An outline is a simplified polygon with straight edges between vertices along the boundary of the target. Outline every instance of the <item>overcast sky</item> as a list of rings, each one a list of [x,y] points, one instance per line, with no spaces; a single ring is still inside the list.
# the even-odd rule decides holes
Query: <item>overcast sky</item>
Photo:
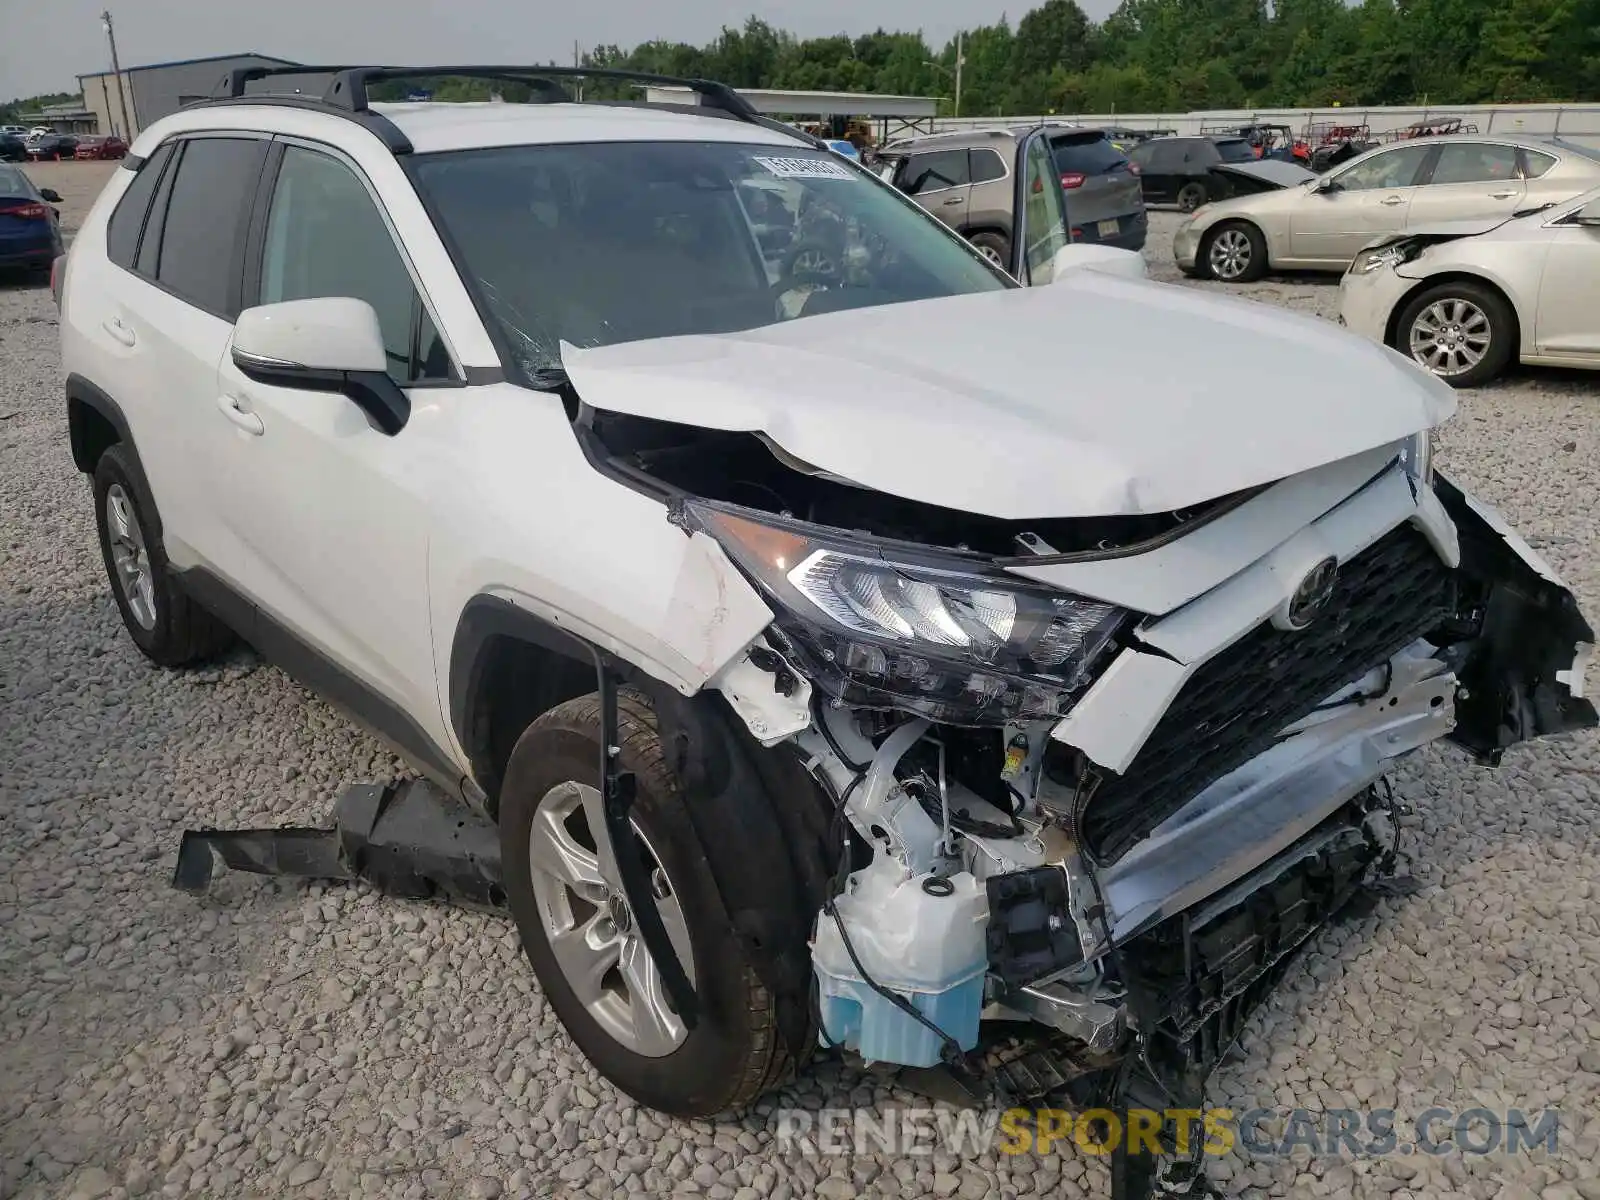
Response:
[[[75,75],[106,69],[110,58],[98,15],[109,1],[115,22],[119,55],[123,67],[250,50],[303,61],[502,62],[570,61],[574,39],[586,47],[608,42],[626,46],[656,38],[704,44],[725,24],[739,26],[751,12],[803,36],[920,28],[935,48],[961,28],[989,23],[1008,10],[1013,21],[1032,5],[1024,0],[806,0],[781,6],[774,0],[537,0],[100,0],[0,0],[0,99],[76,89]],[[1097,20],[1110,11],[1116,0],[1085,0],[1085,10]]]

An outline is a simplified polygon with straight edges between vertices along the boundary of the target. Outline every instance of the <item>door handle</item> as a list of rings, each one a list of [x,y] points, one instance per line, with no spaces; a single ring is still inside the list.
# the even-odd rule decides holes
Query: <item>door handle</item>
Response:
[[[952,206],[964,203],[964,199],[961,197],[951,197],[942,202],[946,206]]]
[[[1398,205],[1404,202],[1404,198],[1397,196],[1388,196],[1379,201],[1386,206],[1391,206]]]
[[[136,343],[136,336],[132,328],[128,326],[119,318],[111,318],[102,322],[102,329],[117,342],[126,347],[132,348]]]
[[[264,434],[264,424],[259,416],[244,409],[240,397],[224,394],[218,398],[217,405],[220,411],[234,424],[251,435],[258,436]]]
[[[1489,198],[1500,199],[1504,199],[1513,198],[1519,194],[1514,190],[1509,190],[1490,193]]]

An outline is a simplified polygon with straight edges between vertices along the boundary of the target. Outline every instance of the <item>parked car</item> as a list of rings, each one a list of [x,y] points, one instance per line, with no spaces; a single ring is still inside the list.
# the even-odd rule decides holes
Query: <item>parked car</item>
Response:
[[[1044,126],[984,128],[916,137],[885,146],[878,158],[880,174],[929,213],[967,238],[985,258],[1025,280],[1031,263],[1046,264],[1053,260],[1054,251],[1069,240],[1059,174]],[[1032,224],[1032,244],[1019,242],[1016,235],[1026,215]]]
[[[9,134],[0,134],[0,162],[25,162],[28,158],[26,145],[22,138]]]
[[[1148,218],[1140,184],[1139,171],[1103,130],[1064,126],[1045,127],[1064,193],[1070,236],[1074,242],[1109,245],[1135,251],[1143,248],[1148,233]]]
[[[74,156],[78,160],[111,160],[120,159],[126,155],[128,148],[127,143],[117,135],[83,135],[78,138]]]
[[[1349,328],[1408,355],[1455,387],[1474,387],[1491,380],[1513,362],[1600,370],[1600,307],[1595,304],[1596,281],[1600,279],[1600,191],[1599,187],[1574,199],[1512,220],[1445,224],[1390,234],[1361,251],[1340,284],[1340,321]]]
[[[1220,163],[1252,162],[1257,158],[1249,139],[1234,137],[1215,138],[1190,136],[1152,139],[1137,146],[1128,154],[1130,159],[1139,169],[1144,200],[1150,204],[1176,204],[1182,212],[1192,212],[1217,194],[1218,185],[1212,176],[1212,168]]]
[[[1362,247],[1379,236],[1453,220],[1504,219],[1521,210],[1571,198],[1600,183],[1600,153],[1562,140],[1467,136],[1411,140],[1379,147],[1301,186],[1207,204],[1174,235],[1174,254],[1180,269],[1205,277],[1241,282],[1260,278],[1270,268],[1343,271]]]
[[[22,168],[0,163],[0,270],[22,269],[40,271],[48,270],[55,258],[63,252],[59,224],[59,211],[53,207],[62,199],[53,189],[38,189]]]
[[[1501,518],[1432,468],[1429,437],[1455,403],[1439,380],[1323,321],[1189,290],[1071,270],[1027,289],[886,185],[716,84],[682,80],[703,103],[656,111],[566,102],[560,68],[516,68],[549,84],[531,105],[369,104],[367,87],[408,77],[399,69],[341,69],[323,99],[239,98],[256,69],[145,129],[94,204],[56,281],[70,451],[88,476],[110,593],[133,644],[164,667],[205,661],[238,635],[383,734],[456,806],[438,852],[467,825],[488,830],[498,882],[546,1001],[597,1070],[642,1106],[698,1118],[749,1105],[827,1043],[890,1066],[949,1066],[1028,1105],[1072,1083],[1125,1117],[1133,1105],[1201,1109],[1201,1085],[1308,938],[1393,865],[1401,815],[1383,782],[1403,754],[1448,737],[1491,764],[1513,743],[1595,726],[1578,656],[1595,638],[1568,588]],[[1011,238],[1032,281],[1078,248],[1063,245],[1059,183],[1042,129],[911,150],[914,178],[1012,177]],[[740,188],[751,179],[783,188],[789,212],[832,213],[849,237],[845,278],[774,277],[757,255]],[[1155,1143],[1124,1137],[1111,1152],[1122,1197],[1139,1200],[1195,1164],[1158,1163]],[[1150,377],[1132,368],[1157,350],[1175,361]]]
[[[25,127],[18,125],[0,125],[0,136],[13,136],[21,139],[26,137],[27,131]]]
[[[27,152],[30,159],[37,161],[70,159],[74,157],[79,140],[71,135],[48,133],[26,143]]]

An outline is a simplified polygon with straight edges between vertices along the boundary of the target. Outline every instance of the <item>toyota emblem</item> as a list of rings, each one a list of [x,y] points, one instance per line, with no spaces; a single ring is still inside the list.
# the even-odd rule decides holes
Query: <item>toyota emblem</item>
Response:
[[[1310,569],[1301,580],[1289,601],[1286,613],[1286,623],[1291,629],[1300,630],[1311,625],[1328,605],[1333,596],[1338,576],[1338,565],[1335,558],[1329,557],[1323,559]]]

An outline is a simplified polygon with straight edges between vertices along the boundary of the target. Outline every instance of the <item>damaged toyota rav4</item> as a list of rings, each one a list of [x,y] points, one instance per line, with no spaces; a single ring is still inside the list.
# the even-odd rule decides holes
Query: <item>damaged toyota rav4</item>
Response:
[[[979,1093],[1181,1108],[1309,935],[1396,864],[1399,806],[1385,780],[1401,756],[1446,738],[1492,766],[1513,743],[1594,726],[1583,675],[1593,636],[1566,586],[1499,516],[1432,468],[1429,432],[1454,411],[1452,390],[1395,353],[1303,316],[1074,266],[1047,145],[1019,168],[1017,262],[1003,272],[890,187],[713,84],[681,80],[691,104],[573,103],[551,68],[418,71],[514,78],[530,103],[368,103],[397,69],[341,70],[321,98],[250,91],[272,72],[250,71],[141,134],[57,273],[72,452],[90,477],[110,586],[132,639],[158,664],[190,664],[242,638],[398,746],[451,813],[447,835],[383,839],[384,800],[338,854],[354,873],[484,874],[483,899],[508,907],[548,1000],[591,1063],[644,1106],[699,1117],[747,1104],[823,1047],[892,1067],[937,1068]],[[1123,1195],[1176,1184],[1188,1168],[1139,1151],[1115,1159]],[[1264,383],[1240,383],[1241,352]]]

